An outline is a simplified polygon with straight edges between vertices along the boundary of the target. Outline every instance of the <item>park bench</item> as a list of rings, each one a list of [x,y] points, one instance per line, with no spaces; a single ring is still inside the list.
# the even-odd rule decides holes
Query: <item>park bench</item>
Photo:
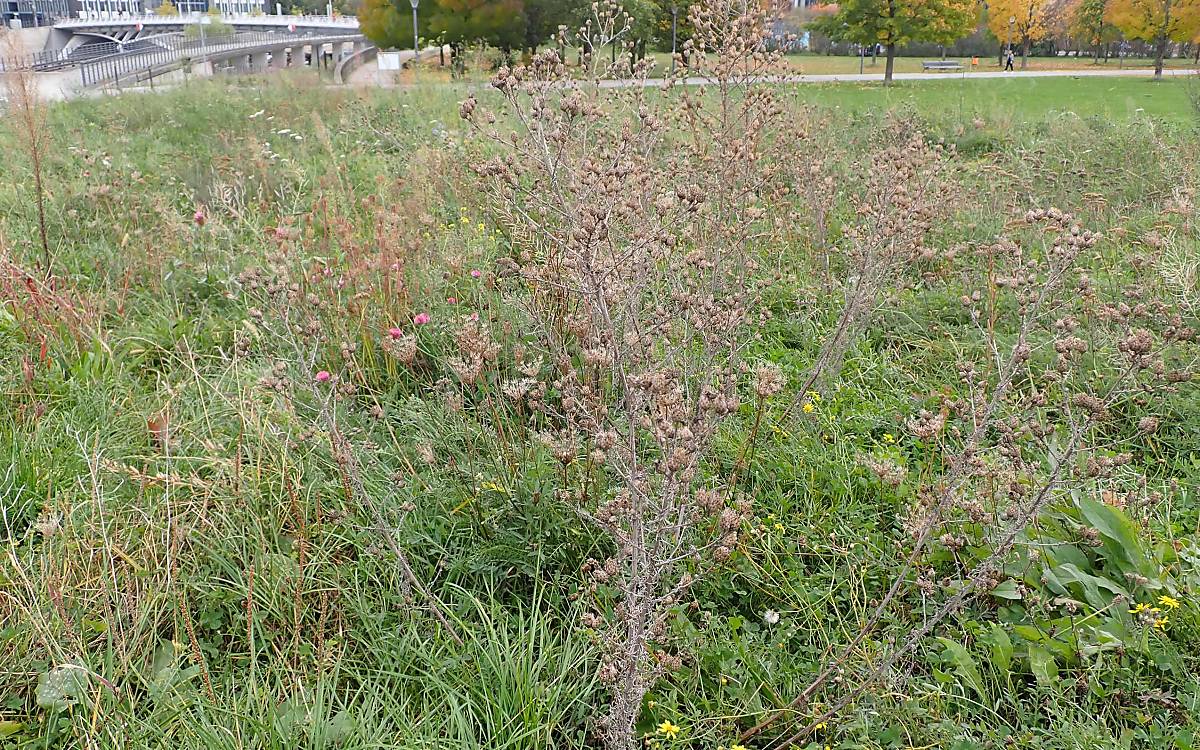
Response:
[[[931,61],[924,61],[922,65],[923,70],[943,70],[950,71],[961,70],[963,66],[960,62],[951,60],[935,60]]]

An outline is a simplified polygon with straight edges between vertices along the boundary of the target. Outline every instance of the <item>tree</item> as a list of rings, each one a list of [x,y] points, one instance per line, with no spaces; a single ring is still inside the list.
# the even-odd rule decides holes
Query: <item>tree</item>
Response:
[[[169,17],[179,15],[177,8],[171,0],[165,0],[154,10],[157,16]]]
[[[1155,51],[1155,79],[1161,79],[1167,47],[1172,42],[1187,42],[1193,40],[1200,32],[1200,0],[1112,0],[1106,14],[1107,20],[1121,30],[1127,37],[1152,43]]]
[[[524,47],[531,51],[556,35],[560,26],[574,27],[578,24],[584,5],[584,0],[523,0],[524,18]]]
[[[975,0],[844,0],[839,4],[836,12],[813,22],[810,28],[835,40],[867,45],[882,44],[886,50],[885,84],[890,84],[893,77],[895,51],[898,46],[915,41],[947,45],[970,33],[977,20]]]
[[[402,9],[391,0],[365,0],[357,13],[362,33],[381,49],[394,48],[408,48],[413,44],[411,14],[411,6]],[[420,26],[427,26],[419,15]]]
[[[1071,34],[1094,51],[1094,57],[1098,62],[1103,46],[1116,40],[1119,35],[1119,30],[1105,19],[1107,0],[1079,0],[1070,8],[1069,29]]]
[[[1049,29],[1049,13],[1050,5],[1047,0],[992,0],[988,9],[988,24],[994,35],[1011,48],[1014,34],[1021,47],[1021,68],[1025,69],[1032,44],[1045,37]]]
[[[474,42],[483,42],[504,50],[519,49],[525,40],[525,18],[522,0],[435,0],[428,21],[429,32],[434,36],[441,36],[451,47],[455,56],[464,45]]]

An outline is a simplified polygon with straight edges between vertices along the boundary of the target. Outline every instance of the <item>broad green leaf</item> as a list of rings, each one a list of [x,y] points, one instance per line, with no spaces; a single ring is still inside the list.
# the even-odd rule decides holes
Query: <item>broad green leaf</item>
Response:
[[[1102,609],[1110,605],[1115,596],[1120,595],[1130,599],[1130,595],[1122,586],[1107,578],[1091,574],[1079,569],[1075,564],[1068,563],[1058,566],[1055,572],[1059,580],[1073,582],[1078,584],[1084,597],[1088,604],[1097,609]]]
[[[1124,512],[1114,507],[1085,496],[1078,499],[1079,509],[1088,523],[1099,531],[1110,560],[1119,564],[1127,571],[1141,571],[1145,564],[1145,557],[1138,534],[1137,528]]]
[[[1011,671],[1013,652],[1013,646],[1010,638],[1002,626],[993,622],[991,631],[992,659],[995,666],[1005,674]]]
[[[1020,600],[1022,597],[1018,590],[1016,580],[1010,579],[1001,583],[990,591],[991,595],[998,598],[1010,600]]]
[[[64,710],[83,698],[87,690],[89,678],[87,671],[80,667],[69,665],[62,665],[54,668],[40,675],[35,694],[36,704],[44,709]]]
[[[1074,544],[1058,543],[1041,548],[1041,553],[1044,560],[1051,565],[1055,566],[1070,563],[1075,565],[1081,569],[1091,568],[1091,563],[1088,557],[1078,548]]]
[[[991,703],[990,698],[982,679],[976,662],[964,646],[952,640],[940,636],[938,640],[942,643],[946,650],[943,655],[954,667],[959,676],[977,695],[984,703]]]
[[[24,725],[22,722],[10,720],[0,720],[0,737],[7,737],[15,734],[23,729]]]
[[[1057,680],[1057,663],[1049,651],[1039,646],[1030,644],[1029,649],[1029,656],[1032,672],[1039,685],[1046,687],[1053,687]]]
[[[329,719],[326,724],[326,738],[329,742],[341,745],[353,735],[355,725],[351,716],[345,711],[341,711]]]

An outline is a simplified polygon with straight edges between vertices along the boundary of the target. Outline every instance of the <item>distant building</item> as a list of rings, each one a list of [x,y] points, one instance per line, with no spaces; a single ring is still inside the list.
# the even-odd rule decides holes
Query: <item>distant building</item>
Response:
[[[0,16],[5,26],[33,27],[51,25],[55,19],[70,17],[72,10],[70,0],[0,0]]]
[[[116,19],[153,13],[163,0],[0,0],[0,20],[6,26],[34,27],[51,25],[56,19],[69,18],[96,19]],[[185,15],[208,13],[212,9],[224,16],[245,16],[273,12],[272,0],[173,0],[178,13]]]
[[[76,16],[80,18],[118,18],[143,14],[146,10],[143,0],[74,0],[73,3]]]

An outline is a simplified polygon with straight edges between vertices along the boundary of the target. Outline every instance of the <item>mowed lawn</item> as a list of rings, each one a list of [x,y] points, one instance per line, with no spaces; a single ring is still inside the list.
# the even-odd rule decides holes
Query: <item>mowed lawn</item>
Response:
[[[1154,61],[1148,58],[1126,58],[1123,62],[1115,58],[1098,62],[1089,57],[1030,57],[1027,61],[1027,71],[1065,70],[1104,71],[1126,69],[1153,69]],[[860,70],[860,60],[856,55],[794,54],[785,56],[784,61],[791,72],[808,75],[858,74]],[[921,73],[925,60],[942,60],[938,55],[927,57],[896,57],[895,62],[895,73]],[[972,68],[970,57],[948,57],[944,60],[959,62],[966,70],[995,71],[1001,68],[997,56],[978,57],[978,66]],[[861,72],[883,74],[886,59],[881,55],[873,60],[868,56],[861,64]],[[1191,69],[1197,67],[1193,58],[1170,58],[1165,61],[1166,67],[1178,69]],[[651,54],[661,70],[669,67],[671,55],[668,51]],[[1020,74],[1021,61],[1019,55],[1015,63],[1019,69],[1015,73]]]
[[[993,79],[965,79],[958,77],[935,81],[898,81],[888,88],[878,83],[801,84],[797,88],[799,97],[814,104],[839,107],[851,112],[879,111],[907,107],[932,117],[981,118],[986,122],[1005,121],[1015,126],[1054,117],[1122,120],[1143,117],[1159,119],[1176,124],[1184,124],[1197,119],[1198,114],[1189,95],[1200,96],[1200,80],[1168,80],[1159,82],[1140,78],[1074,78],[1068,77]]]
[[[1029,77],[1017,73],[1005,78],[976,78],[950,73],[936,80],[896,81],[885,87],[880,81],[812,83],[798,84],[796,96],[817,105],[842,107],[851,112],[881,111],[905,106],[932,118],[961,118],[1024,123],[1057,117],[1075,117],[1126,120],[1137,117],[1159,118],[1177,125],[1196,120],[1200,113],[1200,76],[1176,76],[1158,82],[1148,77]],[[461,97],[486,85],[491,71],[468,68],[466,82],[451,83],[448,70],[432,65],[422,74],[426,83],[435,82],[439,100],[449,92],[461,92]],[[786,58],[797,73],[816,75],[857,72],[841,64],[855,59],[805,55]],[[920,58],[900,58],[897,72],[920,72]],[[882,64],[874,68],[867,64],[865,72],[882,74]],[[669,64],[669,55],[656,53],[663,63]],[[409,79],[402,77],[396,83],[408,87]],[[1052,61],[1048,58],[1038,60],[1039,64]],[[1096,69],[1090,63],[1081,69]],[[1116,69],[1115,63],[1103,69]]]

